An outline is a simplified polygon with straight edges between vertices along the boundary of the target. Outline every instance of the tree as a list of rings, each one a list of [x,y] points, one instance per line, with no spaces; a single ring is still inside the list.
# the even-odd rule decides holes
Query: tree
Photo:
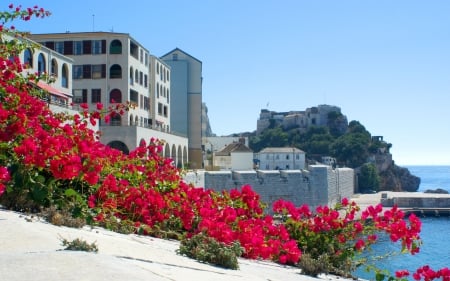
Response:
[[[372,163],[366,163],[361,167],[360,172],[358,178],[358,184],[360,191],[364,192],[371,191],[379,191],[380,183],[380,178],[378,174],[376,166]]]
[[[338,138],[331,146],[330,150],[332,155],[337,159],[338,163],[343,164],[349,167],[354,168],[358,167],[366,163],[369,155],[368,147],[370,142],[370,135],[359,133],[348,133]]]

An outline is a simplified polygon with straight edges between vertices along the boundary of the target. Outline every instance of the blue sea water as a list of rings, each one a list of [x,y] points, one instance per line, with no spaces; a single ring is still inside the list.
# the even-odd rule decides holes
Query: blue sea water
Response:
[[[434,269],[439,269],[445,267],[450,268],[450,217],[428,217],[421,218],[422,224],[421,238],[422,242],[419,253],[415,255],[405,254],[396,255],[381,259],[374,264],[381,269],[386,269],[393,274],[398,270],[402,269],[406,269],[413,273],[418,268],[424,265],[428,265]],[[450,166],[405,166],[412,174],[421,178],[421,183],[419,187],[419,191],[441,188],[450,192]],[[389,241],[387,237],[382,237],[380,243],[375,244],[372,251],[370,257],[374,257],[391,252],[398,252],[400,246]],[[354,274],[363,279],[370,280],[374,280],[374,274],[365,272],[362,267]]]

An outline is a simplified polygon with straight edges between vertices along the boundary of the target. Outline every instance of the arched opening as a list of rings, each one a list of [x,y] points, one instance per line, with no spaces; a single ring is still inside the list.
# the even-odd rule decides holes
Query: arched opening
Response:
[[[39,53],[38,58],[38,73],[45,73],[46,71],[46,61],[44,55],[41,53]]]
[[[107,144],[107,145],[112,148],[122,151],[125,154],[129,154],[129,150],[127,146],[123,142],[119,141],[113,141]]]
[[[128,125],[133,126],[134,120],[133,116],[134,115],[130,114],[129,121],[130,124]]]
[[[120,40],[116,39],[110,43],[110,54],[122,54],[122,44]]]
[[[116,64],[115,64],[110,67],[110,78],[113,79],[118,79],[122,78],[122,69],[120,65]]]
[[[173,165],[176,166],[177,162],[176,163],[177,155],[177,150],[175,144],[173,144],[172,146],[171,157],[172,161],[173,159]]]
[[[181,145],[178,146],[177,156],[176,160],[177,168],[182,168],[184,164],[183,162],[183,158]]]
[[[51,64],[51,72],[50,74],[55,77],[58,77],[58,64],[56,59],[52,59]]]
[[[168,143],[165,144],[164,153],[164,157],[166,158],[170,158],[170,147]]]
[[[184,147],[183,148],[183,165],[184,165],[188,164],[188,155],[186,146]]]
[[[24,54],[24,63],[29,65],[29,67],[33,67],[33,55],[31,50],[29,49],[25,49]]]
[[[69,86],[69,72],[67,64],[63,64],[62,69],[61,82],[61,86],[65,88],[68,88]]]
[[[138,126],[139,124],[139,117],[137,116],[135,116],[135,125]]]
[[[134,72],[133,67],[130,67],[129,80],[130,78],[130,84],[133,85],[134,80],[133,76],[134,78]]]
[[[110,97],[109,102],[112,103],[122,103],[122,95],[120,90],[118,89],[113,89],[110,93]]]

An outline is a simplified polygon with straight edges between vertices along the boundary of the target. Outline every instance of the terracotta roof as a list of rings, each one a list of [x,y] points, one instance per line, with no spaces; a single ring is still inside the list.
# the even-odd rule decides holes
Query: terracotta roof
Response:
[[[234,142],[226,146],[221,150],[215,153],[215,155],[220,156],[230,156],[231,154],[231,152],[254,152],[243,143],[239,142]]]

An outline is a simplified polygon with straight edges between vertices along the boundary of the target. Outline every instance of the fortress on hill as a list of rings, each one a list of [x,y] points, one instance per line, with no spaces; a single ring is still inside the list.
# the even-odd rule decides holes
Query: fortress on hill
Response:
[[[284,128],[287,129],[295,127],[302,129],[306,129],[311,126],[326,126],[328,123],[328,116],[330,112],[335,112],[342,115],[340,108],[336,106],[323,104],[315,107],[307,108],[306,110],[302,111],[277,112],[266,109],[261,110],[259,119],[257,120],[257,124],[256,135],[260,134],[263,130],[268,128],[272,125],[280,125]],[[347,119],[344,115],[344,124],[348,124]],[[271,124],[272,121],[275,124]]]
[[[307,170],[279,170],[223,171],[204,171],[204,170],[187,173],[184,178],[185,182],[193,184],[196,187],[201,187],[218,191],[236,189],[240,189],[244,185],[249,184],[261,197],[261,201],[267,204],[266,211],[270,212],[274,202],[280,199],[291,201],[294,205],[299,206],[307,204],[312,208],[322,205],[332,206],[343,198],[350,198],[354,193],[354,170],[350,168],[335,168],[325,165],[310,165]]]

